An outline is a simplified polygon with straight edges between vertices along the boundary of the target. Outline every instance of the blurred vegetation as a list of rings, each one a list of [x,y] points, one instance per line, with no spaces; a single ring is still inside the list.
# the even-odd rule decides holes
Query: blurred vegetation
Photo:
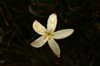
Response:
[[[100,23],[100,0],[0,0],[0,66],[100,66]],[[36,33],[35,32],[32,27],[32,24],[35,19],[42,23],[46,27],[48,17],[51,13],[55,13],[54,12],[58,15],[58,22],[56,30],[72,28],[76,31],[71,35],[71,36],[65,39],[61,40],[56,40],[60,47],[61,51],[61,57],[59,58],[57,58],[49,47],[47,43],[41,48],[37,49],[31,46],[30,47],[30,43],[40,36]]]

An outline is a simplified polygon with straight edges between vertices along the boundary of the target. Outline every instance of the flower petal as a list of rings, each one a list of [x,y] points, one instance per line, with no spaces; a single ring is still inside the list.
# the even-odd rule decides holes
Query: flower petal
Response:
[[[54,13],[50,15],[48,19],[47,28],[48,31],[53,32],[54,32],[57,24],[57,15]]]
[[[46,42],[48,39],[48,37],[44,35],[45,36],[42,36],[37,39],[31,43],[31,47],[32,46],[36,48],[42,47]]]
[[[59,57],[60,57],[60,49],[58,45],[54,39],[52,37],[49,41],[48,39],[48,43],[53,52]]]
[[[53,36],[54,34],[53,38],[56,39],[62,39],[67,37],[71,35],[74,31],[73,29],[63,29],[65,30],[61,30],[54,32]]]
[[[41,35],[45,35],[46,29],[45,27],[36,20],[35,20],[33,24],[33,28],[35,31],[36,32]]]

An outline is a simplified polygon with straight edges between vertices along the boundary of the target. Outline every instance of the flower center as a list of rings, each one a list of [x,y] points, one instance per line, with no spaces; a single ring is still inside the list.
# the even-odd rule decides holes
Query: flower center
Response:
[[[46,36],[47,35],[49,40],[52,38],[53,34],[49,32],[46,32]]]
[[[53,35],[52,34],[48,32],[47,35],[49,36]]]

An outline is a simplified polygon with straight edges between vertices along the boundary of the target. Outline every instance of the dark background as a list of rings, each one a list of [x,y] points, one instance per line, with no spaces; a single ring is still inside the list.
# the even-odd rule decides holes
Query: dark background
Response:
[[[100,0],[0,0],[0,66],[100,66]],[[61,57],[59,58],[54,54],[50,48],[47,43],[42,47],[37,49],[31,46],[30,43],[39,37],[41,35],[39,35],[33,30],[32,25],[35,19],[37,20],[46,27],[48,18],[51,13],[56,13],[57,15],[58,21],[57,25],[56,30],[72,28],[74,29],[74,33],[70,36],[67,38],[60,40],[56,40],[61,50]]]

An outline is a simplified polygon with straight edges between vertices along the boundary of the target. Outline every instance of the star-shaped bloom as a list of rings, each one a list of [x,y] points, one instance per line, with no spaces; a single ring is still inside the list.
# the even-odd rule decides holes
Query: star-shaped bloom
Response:
[[[48,44],[54,53],[59,57],[60,57],[60,49],[58,45],[54,39],[62,39],[67,37],[71,35],[74,31],[73,29],[65,29],[54,32],[57,24],[57,15],[54,13],[50,15],[47,22],[47,29],[41,24],[36,20],[34,21],[32,27],[33,25],[33,28],[35,31],[36,32],[41,35],[43,35],[31,43],[31,47],[32,46],[36,48],[40,48],[41,47],[48,41]]]

